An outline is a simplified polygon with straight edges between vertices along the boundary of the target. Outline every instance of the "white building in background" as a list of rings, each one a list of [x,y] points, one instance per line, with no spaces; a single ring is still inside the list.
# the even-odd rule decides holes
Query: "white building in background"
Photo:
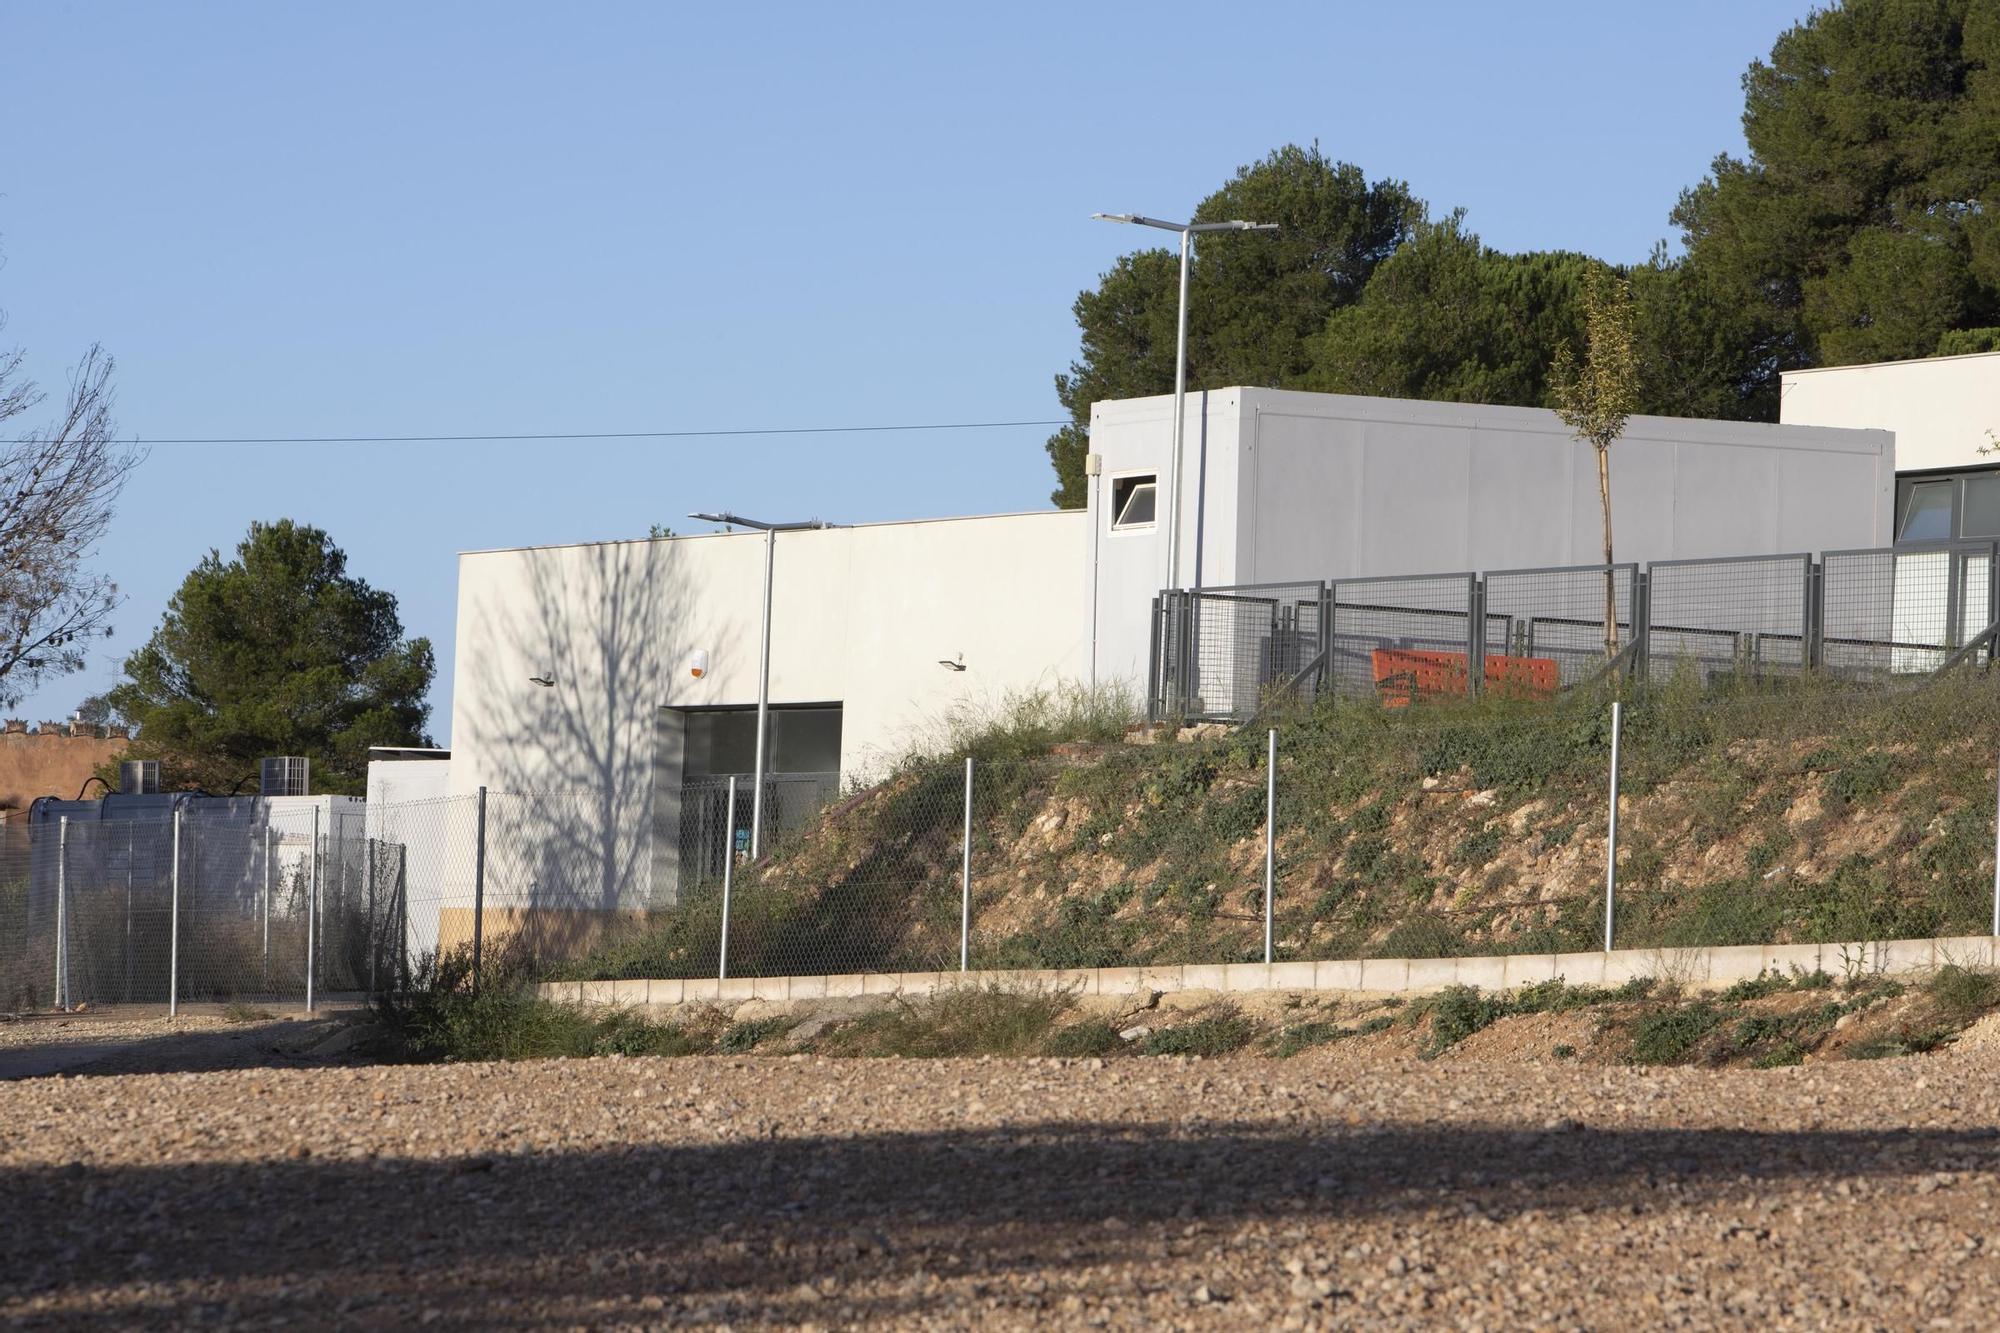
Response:
[[[1894,538],[1897,542],[2000,537],[2000,396],[2000,351],[1909,361],[1791,371],[1782,376],[1781,421],[1792,424],[1861,426],[1893,432],[1898,489]]]
[[[1899,640],[1927,644],[1956,626],[1959,637],[1976,632],[1993,617],[1992,562],[1969,548],[1918,550],[1922,543],[1992,541],[2000,538],[2000,351],[1917,360],[1792,371],[1782,377],[1781,419],[1786,423],[1857,425],[1893,432],[1897,478],[1893,530],[1894,543],[1913,548],[1895,558],[1893,635]],[[1903,654],[1912,663],[1925,660],[1921,650]]]

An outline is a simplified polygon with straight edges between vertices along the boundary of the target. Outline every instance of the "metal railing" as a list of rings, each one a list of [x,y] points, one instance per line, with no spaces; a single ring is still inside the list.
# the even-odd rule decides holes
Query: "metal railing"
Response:
[[[1889,684],[1992,658],[2000,635],[2000,543],[1959,541],[1854,550],[1628,563],[1166,590],[1152,601],[1148,717],[1247,721],[1278,697],[1308,701],[1322,694],[1378,697],[1395,706],[1429,694],[1470,694],[1498,688],[1516,695],[1550,695],[1611,674],[1646,676],[1685,669],[1706,682],[1795,676],[1810,671],[1864,683]]]

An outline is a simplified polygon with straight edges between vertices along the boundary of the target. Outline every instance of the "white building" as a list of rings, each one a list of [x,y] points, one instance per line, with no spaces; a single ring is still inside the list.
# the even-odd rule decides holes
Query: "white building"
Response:
[[[1894,537],[1897,542],[2000,537],[2000,402],[2000,351],[1908,361],[1792,371],[1782,377],[1781,421],[1794,424],[1863,426],[1893,432],[1898,488]]]
[[[1602,522],[1594,451],[1548,410],[1235,388],[1191,397],[1178,505],[1172,504],[1172,396],[1100,403],[1093,406],[1091,444],[1099,472],[1090,478],[1094,599],[1093,667],[1099,679],[1136,679],[1146,671],[1149,635],[1141,610],[1159,589],[1588,564],[1602,560]],[[1613,449],[1610,470],[1618,561],[1771,554],[1885,545],[1890,537],[1895,441],[1889,432],[1635,416]],[[1173,508],[1180,514],[1180,569],[1170,570],[1165,525],[1156,519]]]
[[[643,904],[677,893],[689,830],[712,823],[719,858],[718,782],[752,773],[765,541],[759,532],[467,553],[461,557],[450,784],[453,792],[575,793],[558,802],[511,811],[521,843],[570,847],[601,876],[584,897],[594,909]],[[994,708],[1010,695],[1079,679],[1086,672],[1088,515],[1052,512],[782,532],[776,539],[770,673],[770,772],[791,782],[773,787],[775,812],[801,784],[816,803],[840,777],[875,773],[935,732],[955,710]],[[747,783],[736,826],[747,829],[751,803]],[[690,788],[704,804],[700,810],[680,808]],[[544,881],[575,878],[545,866]]]
[[[1093,414],[1093,471],[1088,509],[782,532],[775,557],[769,771],[818,788],[878,773],[958,710],[1067,682],[1138,683],[1147,669],[1151,601],[1162,587],[1590,562],[1600,544],[1592,453],[1548,412],[1231,388],[1206,396],[1206,414],[1188,430],[1179,503],[1182,569],[1167,568],[1164,514],[1171,503],[1170,398],[1099,404]],[[612,911],[674,901],[684,879],[719,864],[723,839],[716,783],[752,772],[764,540],[758,532],[467,553],[461,557],[449,791],[574,793],[508,809],[510,842],[537,850],[488,867],[492,892],[543,898],[558,884],[569,906]],[[1869,546],[1889,539],[1893,441],[1887,432],[1636,419],[1612,468],[1621,560]]]

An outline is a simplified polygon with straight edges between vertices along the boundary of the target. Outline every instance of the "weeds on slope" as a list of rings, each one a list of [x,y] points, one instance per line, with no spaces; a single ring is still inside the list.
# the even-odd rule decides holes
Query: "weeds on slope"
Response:
[[[495,950],[483,971],[482,985],[473,987],[471,950],[461,948],[422,962],[410,990],[385,996],[376,1003],[376,1018],[387,1034],[389,1050],[412,1061],[489,1061],[608,1055],[682,1055],[709,1048],[708,1039],[686,1028],[650,1022],[627,1011],[595,1011],[543,998],[536,989],[533,961],[524,950],[504,947]]]

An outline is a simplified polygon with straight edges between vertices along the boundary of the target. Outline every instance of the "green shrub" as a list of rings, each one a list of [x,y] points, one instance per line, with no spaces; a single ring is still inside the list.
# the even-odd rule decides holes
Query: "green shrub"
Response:
[[[990,1055],[1015,1056],[1039,1053],[1059,1018],[1075,1003],[1068,991],[990,986],[948,989],[913,1002],[899,997],[887,1008],[866,1013],[832,1032],[822,1047],[831,1053],[868,1056],[955,1057]]]
[[[1947,1026],[1917,1027],[1905,1024],[1895,1032],[1853,1044],[1844,1049],[1848,1059],[1869,1060],[1932,1052],[1956,1040],[1959,1031]]]
[[[717,1043],[717,1050],[727,1054],[746,1053],[768,1040],[789,1031],[795,1020],[782,1015],[773,1015],[763,1018],[737,1022],[724,1031]]]
[[[1499,853],[1502,843],[1502,830],[1498,824],[1490,824],[1463,838],[1452,852],[1453,861],[1465,865],[1480,866],[1491,862]]]
[[[1192,1022],[1152,1032],[1140,1044],[1140,1053],[1149,1056],[1218,1056],[1236,1051],[1248,1044],[1254,1035],[1254,1029],[1249,1020],[1233,1009],[1224,1006]]]
[[[463,948],[420,962],[409,990],[384,996],[375,1006],[390,1048],[406,1059],[422,1061],[489,1061],[606,1055],[679,1055],[705,1048],[705,1043],[677,1027],[651,1023],[628,1011],[599,1012],[542,998],[535,987],[533,959],[524,949],[510,945],[494,949],[488,959],[482,984],[474,990],[470,948]]]
[[[1523,986],[1506,997],[1506,1012],[1513,1014],[1559,1013],[1596,1005],[1612,997],[1612,993],[1596,987],[1572,987],[1560,976],[1547,981]]]
[[[1043,1052],[1048,1055],[1066,1057],[1100,1056],[1119,1050],[1123,1045],[1116,1027],[1102,1019],[1086,1019],[1073,1024],[1055,1029],[1043,1043]]]
[[[1393,928],[1378,946],[1371,950],[1372,956],[1388,958],[1425,958],[1454,957],[1466,952],[1465,942],[1461,934],[1449,920],[1432,914],[1409,917]]]
[[[1681,1006],[1660,1009],[1640,1016],[1631,1026],[1628,1062],[1636,1064],[1672,1064],[1681,1062],[1701,1039],[1726,1020],[1727,1013],[1704,1001]]]
[[[1757,1056],[1752,1062],[1752,1067],[1758,1069],[1769,1069],[1797,1065],[1803,1062],[1805,1051],[1796,1041],[1787,1040],[1772,1049]]]
[[[1422,1059],[1431,1059],[1505,1015],[1509,1011],[1504,1000],[1483,996],[1476,987],[1455,985],[1417,1002],[1412,1011],[1414,1018],[1430,1017],[1432,1021],[1430,1037],[1420,1053]]]
[[[1953,964],[1939,969],[1924,985],[1926,995],[1944,1019],[1962,1026],[1969,1024],[2000,1003],[2000,975],[1986,970],[1966,968]]]
[[[1268,1048],[1273,1055],[1282,1058],[1289,1058],[1310,1047],[1331,1043],[1354,1035],[1353,1031],[1331,1021],[1317,1020],[1285,1026],[1269,1040]]]

